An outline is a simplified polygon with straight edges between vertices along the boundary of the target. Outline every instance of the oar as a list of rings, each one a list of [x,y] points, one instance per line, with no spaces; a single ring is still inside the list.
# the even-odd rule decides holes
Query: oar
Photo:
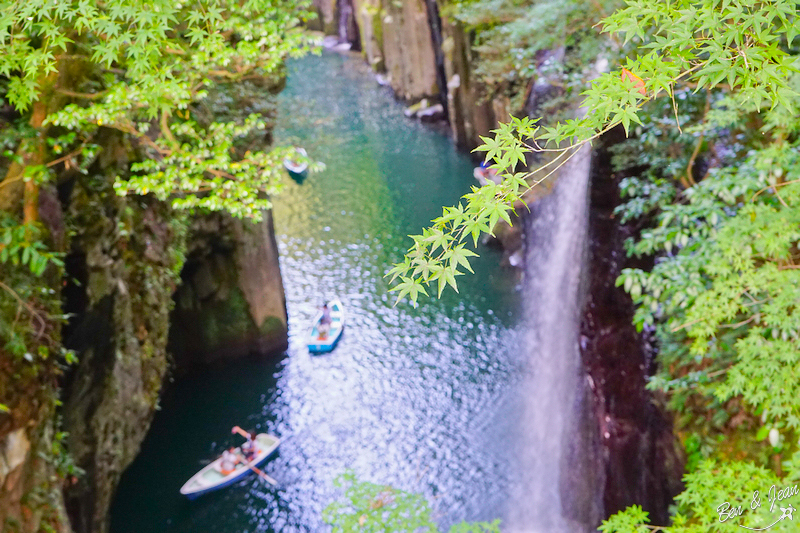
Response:
[[[278,486],[278,482],[274,479],[269,476],[262,471],[254,466],[248,464],[248,466],[251,470],[257,474],[269,483],[274,486]]]
[[[247,439],[250,439],[251,437],[249,433],[245,431],[237,425],[232,428],[232,433],[237,433],[243,437]]]

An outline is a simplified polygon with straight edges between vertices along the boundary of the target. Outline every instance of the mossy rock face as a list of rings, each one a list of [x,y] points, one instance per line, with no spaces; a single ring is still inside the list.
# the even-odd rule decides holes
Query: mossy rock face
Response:
[[[169,347],[178,370],[224,358],[238,357],[251,353],[266,353],[285,350],[288,342],[285,303],[271,216],[267,215],[262,223],[255,224],[235,220],[224,214],[210,214],[195,218],[190,229],[187,259],[182,275],[183,283],[174,296],[176,304],[171,316]]]
[[[171,315],[169,346],[177,370],[206,363],[220,358],[236,357],[253,352],[265,353],[284,350],[288,345],[286,307],[271,216],[268,212],[261,223],[241,222],[219,212],[194,216],[189,230],[187,260],[181,275],[182,283],[175,295],[176,306]],[[285,84],[285,67],[268,78],[217,86],[197,111],[202,120],[238,120],[250,113],[258,114],[272,122],[276,113],[274,96]],[[271,137],[262,135],[244,140],[237,149],[268,149]],[[276,320],[282,327],[262,328],[266,320]],[[323,7],[332,9],[333,4],[329,2]]]
[[[334,20],[329,22],[325,22],[323,29],[324,35],[338,35],[338,25]]]
[[[53,309],[47,309],[54,317],[64,313],[72,315],[59,336],[60,322],[48,332],[54,344],[75,350],[79,362],[61,376],[52,349],[46,372],[35,369],[33,365],[15,365],[0,346],[0,402],[13,408],[14,416],[0,414],[0,453],[9,435],[24,426],[29,444],[26,459],[0,481],[0,525],[4,530],[31,533],[49,527],[56,532],[106,533],[108,509],[122,473],[137,455],[155,411],[169,361],[167,347],[173,296],[183,270],[188,222],[186,217],[151,197],[119,197],[112,188],[115,177],[126,172],[132,161],[146,158],[118,133],[101,128],[94,140],[102,149],[86,175],[67,170],[58,177],[58,191],[42,187],[39,212],[50,233],[51,247],[66,251],[64,274],[36,280],[37,288],[52,288]],[[230,263],[220,254],[216,271],[225,273],[218,278],[207,276],[202,285],[208,285],[202,304],[210,310],[203,320],[219,345],[238,339],[250,346],[284,349],[286,342],[286,311],[270,218],[252,232],[241,225],[226,233],[218,224],[206,241],[227,250]],[[274,96],[285,83],[285,69],[280,69],[273,77],[220,87],[209,109],[193,109],[201,122],[215,118],[237,120],[251,112],[273,117]],[[62,471],[71,458],[86,473],[77,480]],[[70,455],[55,452],[63,445],[53,437],[67,432],[65,443]],[[244,141],[269,144],[268,133]],[[55,404],[64,401],[59,413],[64,423],[57,421]],[[0,279],[10,282],[9,276],[0,270]],[[205,306],[216,297],[217,306]],[[19,405],[5,397],[21,399]],[[58,377],[62,392],[54,385]]]
[[[371,66],[376,73],[385,73],[387,69],[383,49],[384,51],[383,36],[383,25],[382,21],[383,11],[379,10],[375,15],[371,16],[372,39],[374,44],[372,53],[368,60]]]
[[[337,4],[337,0],[313,0],[313,9],[317,14],[317,18],[313,19],[308,22],[309,29],[316,31],[322,31],[327,35],[338,35],[338,30],[336,18]]]
[[[286,325],[284,321],[277,317],[271,316],[265,319],[260,326],[259,330],[262,335],[268,335],[268,336],[284,334],[286,333]]]
[[[128,148],[121,138],[110,136],[103,141],[103,153],[88,175],[75,177],[69,187],[65,218],[72,237],[67,262],[64,309],[74,315],[64,330],[64,346],[76,351],[79,362],[67,377],[64,390],[64,429],[69,433],[68,447],[76,462],[87,473],[65,493],[75,532],[103,532],[107,530],[107,512],[120,476],[137,454],[152,419],[168,364],[166,349],[170,309],[183,258],[183,225],[168,204],[142,197],[121,198],[113,191],[114,176],[128,159]]]
[[[225,300],[213,297],[200,305],[190,308],[178,307],[173,315],[173,324],[170,349],[175,358],[175,364],[178,369],[190,367],[220,359],[240,356],[255,352],[268,352],[279,351],[285,348],[287,331],[285,322],[281,317],[269,316],[258,327],[253,320],[248,303],[240,289],[235,286],[227,288]]]

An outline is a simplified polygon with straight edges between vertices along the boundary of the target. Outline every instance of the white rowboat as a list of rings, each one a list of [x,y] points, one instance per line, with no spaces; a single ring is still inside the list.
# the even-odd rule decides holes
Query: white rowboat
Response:
[[[252,472],[250,466],[255,467],[262,463],[274,453],[280,444],[280,439],[271,435],[263,433],[257,435],[255,439],[257,452],[253,460],[248,463],[240,463],[236,465],[233,471],[227,474],[223,474],[221,468],[222,456],[202,469],[186,482],[180,490],[181,494],[193,499],[201,495],[230,485]],[[234,453],[243,457],[240,447],[236,448]]]
[[[298,162],[290,157],[286,157],[283,161],[284,166],[291,174],[301,175],[307,171],[308,167],[308,162]],[[307,158],[307,151],[303,148],[296,148],[296,153],[300,155],[305,158]]]

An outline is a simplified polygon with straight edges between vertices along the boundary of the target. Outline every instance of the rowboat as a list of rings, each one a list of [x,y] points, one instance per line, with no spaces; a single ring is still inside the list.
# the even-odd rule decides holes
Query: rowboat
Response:
[[[236,465],[233,471],[227,474],[222,474],[222,456],[209,464],[189,479],[179,491],[191,500],[203,494],[231,485],[252,472],[250,466],[255,467],[262,463],[274,453],[280,444],[280,439],[268,434],[260,433],[255,438],[257,452],[253,460],[248,463],[243,462]],[[240,448],[236,448],[234,453],[243,457]]]
[[[284,167],[289,171],[290,175],[302,176],[308,170],[308,163],[297,161],[291,157],[286,157],[283,161]],[[301,147],[295,149],[296,153],[304,158],[307,158],[307,151]]]
[[[323,312],[321,311],[317,314],[312,327],[309,333],[308,348],[311,353],[323,353],[332,351],[342,334],[345,322],[345,318],[343,306],[337,298],[327,303],[329,308],[332,322],[327,336],[321,337],[319,330],[320,321],[322,320]]]

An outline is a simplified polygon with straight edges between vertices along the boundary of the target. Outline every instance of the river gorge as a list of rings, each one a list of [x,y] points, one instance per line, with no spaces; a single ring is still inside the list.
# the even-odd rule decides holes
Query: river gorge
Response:
[[[258,356],[224,362],[179,377],[167,390],[141,454],[123,477],[112,512],[112,532],[169,531],[316,531],[322,529],[321,510],[338,496],[332,480],[351,469],[360,477],[432,496],[441,523],[501,518],[504,531],[591,531],[603,516],[606,473],[593,400],[579,345],[582,303],[587,292],[590,150],[564,170],[553,194],[537,202],[525,219],[526,246],[524,270],[501,265],[501,254],[482,246],[474,278],[462,284],[461,291],[413,307],[405,303],[396,306],[384,274],[408,246],[406,235],[416,231],[473,185],[472,160],[455,148],[449,138],[405,117],[391,91],[379,85],[359,58],[328,53],[290,63],[288,83],[277,99],[276,142],[303,146],[327,168],[298,184],[290,180],[275,202],[274,217],[289,319],[289,350],[279,357]],[[284,437],[278,456],[265,470],[281,484],[273,490],[256,476],[197,502],[185,502],[177,490],[203,462],[236,442],[227,429],[235,423]],[[322,300],[341,297],[348,314],[348,326],[340,345],[330,355],[310,355],[305,346],[308,326]],[[637,490],[626,480],[628,493]]]
[[[520,94],[485,96],[477,83],[470,32],[463,24],[441,14],[437,2],[316,1],[319,20],[311,26],[328,34],[338,50],[289,59],[278,77],[212,94],[204,112],[240,119],[250,111],[270,118],[269,129],[252,145],[295,145],[325,167],[297,182],[286,175],[263,220],[253,225],[217,213],[193,216],[187,228],[178,228],[166,202],[117,198],[112,187],[116,168],[129,164],[130,146],[110,133],[89,173],[66,172],[39,202],[53,211],[52,233],[64,239],[65,277],[55,281],[66,317],[62,332],[64,346],[76,352],[78,362],[43,386],[51,403],[32,400],[24,417],[0,419],[0,442],[4,459],[0,489],[0,517],[27,533],[46,523],[63,533],[327,532],[322,510],[342,495],[334,481],[344,474],[425,496],[432,506],[436,522],[445,529],[462,521],[500,521],[501,531],[528,533],[589,533],[612,513],[634,504],[642,505],[657,523],[667,523],[673,496],[680,491],[683,460],[669,417],[644,385],[654,369],[652,338],[632,328],[632,300],[614,283],[622,268],[630,265],[622,245],[638,228],[614,219],[620,176],[611,171],[610,147],[619,140],[619,131],[584,149],[515,212],[513,228],[501,222],[494,238],[481,241],[472,274],[459,278],[459,292],[397,304],[386,274],[412,244],[410,238],[477,184],[472,172],[478,160],[468,151],[514,111],[534,115],[562,93],[543,68]],[[279,436],[283,443],[263,470],[278,481],[277,488],[252,475],[226,489],[190,502],[178,492],[187,478],[241,439],[230,433],[233,425]],[[308,330],[323,301],[341,298],[348,321],[340,342],[331,354],[313,355],[307,349]],[[80,472],[56,478],[54,464],[36,459],[62,441]],[[47,495],[34,513],[25,496],[38,490]],[[541,65],[564,51],[543,53]]]
[[[471,159],[458,152],[447,137],[408,120],[388,89],[379,86],[359,59],[328,53],[290,63],[287,87],[279,94],[276,141],[304,146],[311,157],[326,163],[325,171],[310,176],[300,185],[290,181],[275,202],[274,217],[289,318],[290,349],[279,358],[259,356],[222,364],[189,377],[180,377],[167,393],[141,454],[122,480],[112,515],[113,532],[170,531],[316,531],[322,529],[321,510],[336,497],[332,479],[351,468],[361,477],[436,496],[443,521],[492,519],[505,513],[511,482],[518,479],[519,422],[520,375],[526,363],[519,339],[520,305],[518,272],[500,267],[498,253],[483,248],[474,279],[441,300],[394,307],[385,273],[407,247],[407,234],[417,230],[474,184]],[[233,423],[266,431],[286,439],[266,471],[281,483],[275,491],[256,478],[197,502],[185,502],[177,490],[205,460],[237,440],[229,434]],[[321,301],[337,296],[344,302],[348,321],[342,340],[330,355],[310,356],[305,345],[308,327]]]

